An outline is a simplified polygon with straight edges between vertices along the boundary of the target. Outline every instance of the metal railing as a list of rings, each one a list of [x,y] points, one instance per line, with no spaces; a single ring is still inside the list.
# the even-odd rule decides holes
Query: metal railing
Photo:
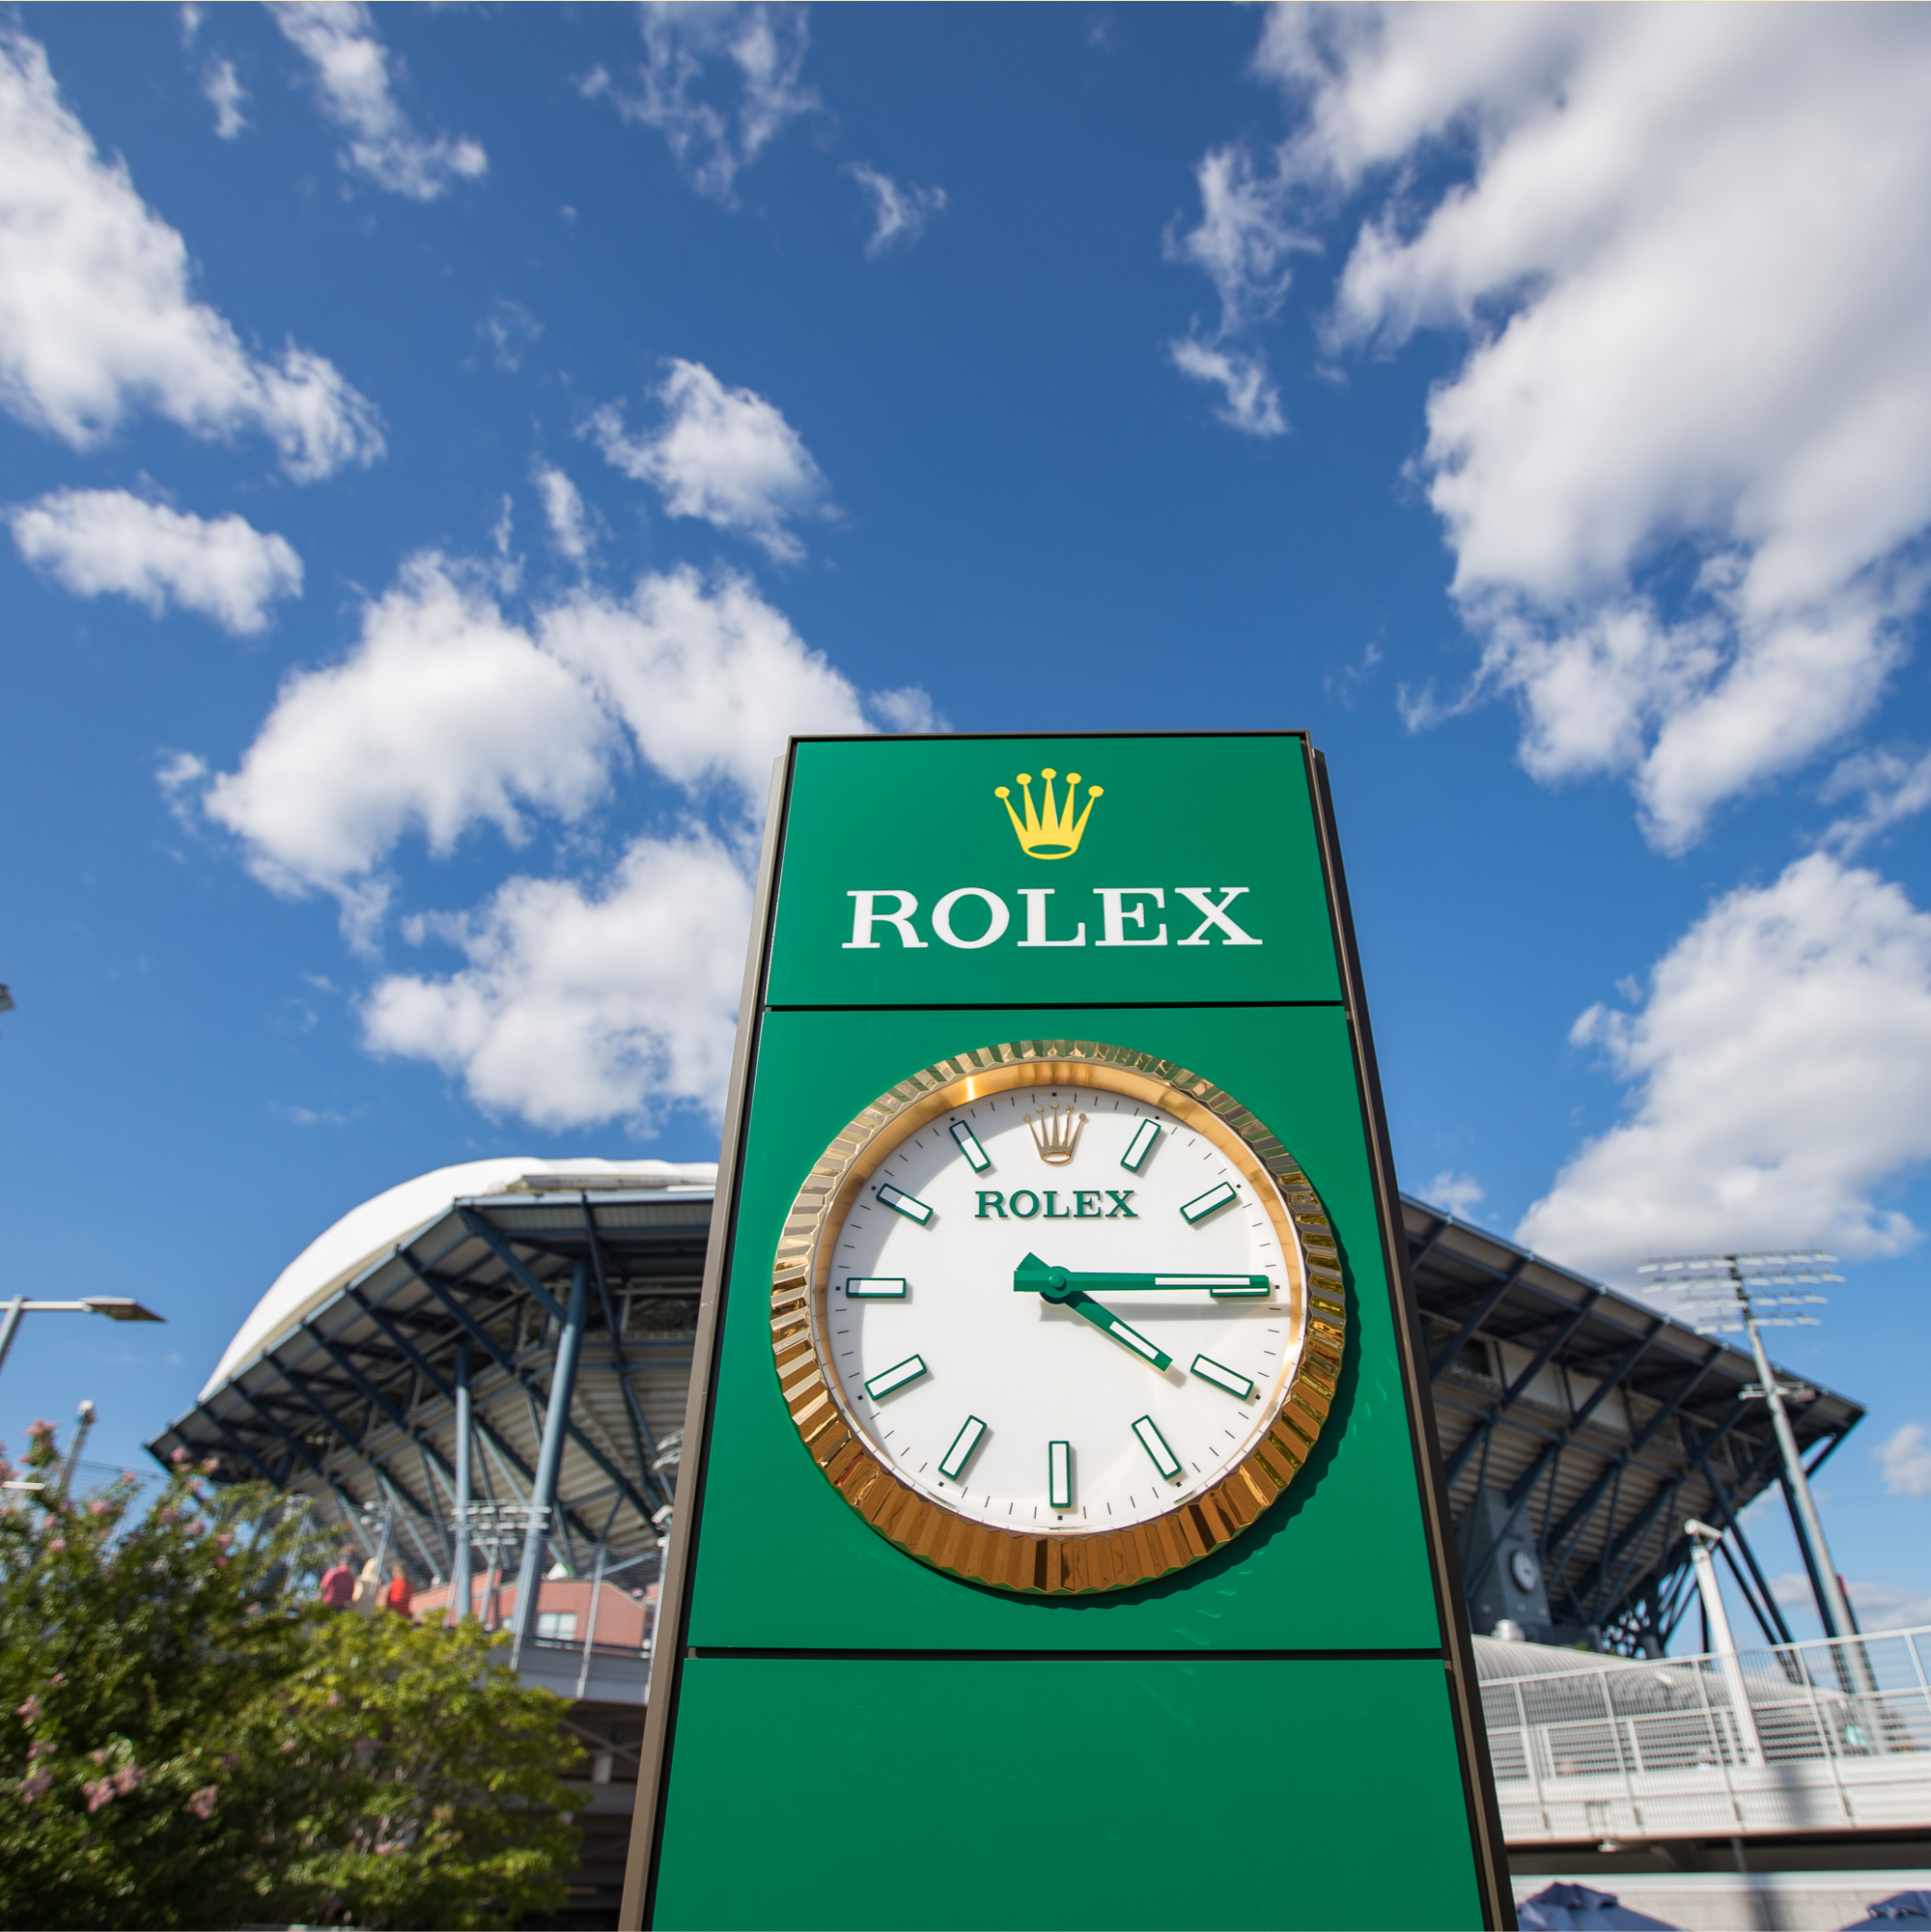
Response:
[[[1714,1656],[1637,1662],[1609,1659],[1571,1671],[1490,1680],[1482,1684],[1492,1760],[1507,1840],[1513,1844],[1647,1839],[1931,1825],[1931,1628],[1741,1652],[1729,1661]],[[1737,1710],[1732,1692],[1741,1683],[1748,1710]]]

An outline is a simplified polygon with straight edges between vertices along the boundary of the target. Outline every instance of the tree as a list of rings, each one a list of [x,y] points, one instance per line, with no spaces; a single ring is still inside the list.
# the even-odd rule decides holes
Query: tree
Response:
[[[322,1542],[300,1502],[261,1484],[210,1486],[211,1468],[178,1457],[155,1505],[139,1515],[130,1479],[74,1503],[58,1497],[59,1460],[50,1425],[34,1425],[25,1478],[42,1485],[0,1505],[0,1922],[48,1926],[204,1926],[348,1917],[360,1925],[502,1926],[560,1901],[577,1848],[559,1774],[576,1754],[558,1726],[564,1700],[521,1686],[474,1624],[450,1633],[394,1615],[325,1611],[309,1600]]]

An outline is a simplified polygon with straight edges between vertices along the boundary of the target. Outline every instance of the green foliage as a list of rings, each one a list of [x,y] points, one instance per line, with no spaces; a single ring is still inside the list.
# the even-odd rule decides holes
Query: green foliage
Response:
[[[36,1425],[24,1475],[42,1489],[10,1492],[0,1509],[0,1923],[55,1927],[222,1926],[272,1919],[460,1927],[505,1925],[560,1901],[578,1848],[559,1776],[576,1754],[559,1731],[564,1699],[520,1686],[476,1625],[449,1633],[387,1613],[326,1612],[310,1602],[321,1541],[300,1507],[264,1484],[210,1489],[207,1470],[178,1462],[155,1506],[136,1516],[131,1482],[70,1503],[57,1498],[59,1461],[50,1427]]]
[[[276,1909],[296,1917],[304,1901],[340,1899],[357,1925],[496,1926],[564,1901],[566,1877],[576,1862],[580,1835],[562,1811],[570,1797],[558,1775],[577,1754],[563,1743],[559,1722],[568,1700],[522,1685],[500,1660],[508,1638],[487,1636],[473,1620],[451,1632],[382,1611],[326,1615],[314,1625],[300,1670],[276,1702],[283,1737],[276,1742],[310,1807],[284,1827],[291,1850]]]

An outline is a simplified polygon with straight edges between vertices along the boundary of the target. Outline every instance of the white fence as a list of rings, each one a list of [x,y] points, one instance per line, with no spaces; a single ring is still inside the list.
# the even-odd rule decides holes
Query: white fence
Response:
[[[1513,1845],[1931,1826],[1931,1629],[1745,1652],[1728,1667],[1715,1657],[1636,1662],[1604,1658],[1554,1674],[1493,1679],[1482,1684],[1493,1764],[1506,1839]],[[1740,1684],[1747,1709],[1740,1713],[1731,1696]]]

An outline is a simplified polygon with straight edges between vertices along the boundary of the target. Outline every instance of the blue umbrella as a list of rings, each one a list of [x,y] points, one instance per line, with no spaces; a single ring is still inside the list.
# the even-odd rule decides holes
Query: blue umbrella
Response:
[[[1856,1922],[1847,1932],[1865,1932],[1873,1926],[1873,1921],[1920,1919],[1931,1922],[1931,1890],[1914,1890],[1898,1892],[1867,1906],[1865,1918]]]
[[[1667,1922],[1620,1906],[1616,1896],[1583,1886],[1559,1881],[1518,1904],[1518,1919],[1525,1932],[1680,1932]]]

